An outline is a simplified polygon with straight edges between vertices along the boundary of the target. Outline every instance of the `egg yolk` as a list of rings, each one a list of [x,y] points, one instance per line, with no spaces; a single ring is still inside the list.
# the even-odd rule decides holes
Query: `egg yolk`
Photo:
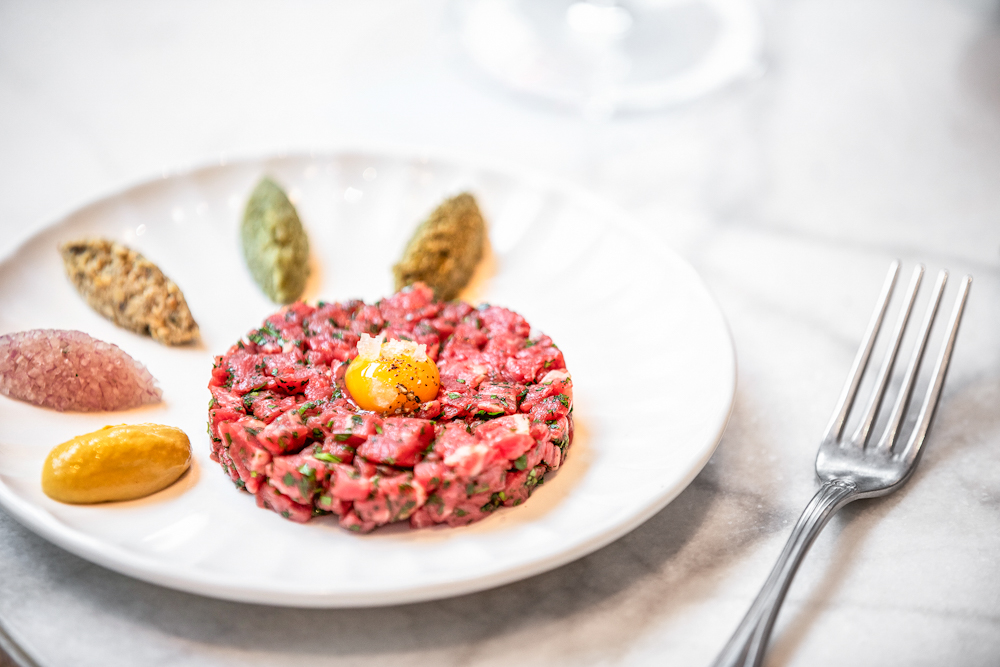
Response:
[[[358,345],[358,356],[349,364],[345,378],[346,386],[352,398],[363,409],[386,414],[404,414],[416,410],[420,403],[432,400],[436,397],[440,384],[439,370],[435,364],[426,354],[426,346],[407,341],[383,341],[383,335],[373,338],[364,333]]]

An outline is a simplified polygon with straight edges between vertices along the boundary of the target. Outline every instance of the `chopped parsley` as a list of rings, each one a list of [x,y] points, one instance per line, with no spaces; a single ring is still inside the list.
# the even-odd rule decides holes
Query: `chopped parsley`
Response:
[[[251,411],[253,402],[261,395],[261,392],[254,391],[244,395],[242,399],[243,406],[247,411]]]
[[[416,502],[412,500],[407,500],[400,509],[395,516],[393,520],[399,520],[403,518],[408,515],[409,511],[413,509],[416,506]]]

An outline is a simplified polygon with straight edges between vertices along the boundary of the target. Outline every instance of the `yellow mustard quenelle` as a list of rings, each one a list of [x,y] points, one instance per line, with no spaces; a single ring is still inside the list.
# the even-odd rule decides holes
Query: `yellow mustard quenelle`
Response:
[[[106,426],[98,431],[78,436],[57,446],[49,454],[42,469],[42,488],[45,494],[57,501],[80,504],[135,499],[154,493],[174,483],[190,466],[191,452],[189,439],[183,431],[176,427],[148,424]]]

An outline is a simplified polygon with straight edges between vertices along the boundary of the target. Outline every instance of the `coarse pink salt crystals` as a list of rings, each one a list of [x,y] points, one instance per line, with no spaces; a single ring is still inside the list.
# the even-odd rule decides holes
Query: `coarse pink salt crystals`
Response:
[[[101,341],[79,331],[67,330],[37,329],[0,336],[0,392],[13,398],[62,411],[67,410],[80,412],[122,410],[160,401],[162,394],[153,377],[145,367],[115,345]]]

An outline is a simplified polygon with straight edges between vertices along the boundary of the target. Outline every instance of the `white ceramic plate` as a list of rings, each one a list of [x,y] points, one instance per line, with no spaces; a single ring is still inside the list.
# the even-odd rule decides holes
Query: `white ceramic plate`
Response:
[[[78,329],[119,346],[147,366],[163,387],[163,404],[114,414],[59,413],[0,396],[0,503],[27,527],[71,552],[119,572],[181,590],[235,600],[295,606],[369,606],[439,598],[499,585],[548,570],[591,552],[630,531],[666,505],[694,478],[712,454],[727,420],[734,396],[735,360],[725,320],[696,273],[684,260],[648,241],[617,211],[577,188],[527,176],[520,170],[476,166],[453,160],[366,153],[341,153],[321,156],[280,157],[205,168],[139,185],[75,211],[40,233],[0,263],[0,333],[37,328]],[[475,297],[515,309],[562,347],[575,384],[576,438],[565,465],[521,507],[503,510],[469,527],[411,530],[401,525],[361,536],[339,529],[332,516],[299,525],[256,507],[252,497],[237,491],[218,465],[210,461],[205,423],[211,360],[277,308],[258,291],[244,266],[238,243],[238,225],[249,190],[264,173],[285,185],[311,238],[313,270],[306,299],[378,298],[392,291],[390,268],[416,224],[446,196],[466,189],[475,193],[490,224],[492,257],[472,288]],[[192,439],[193,469],[175,485],[143,500],[92,506],[71,506],[52,501],[40,492],[40,469],[49,449],[75,435],[122,423],[157,422],[182,427]],[[203,334],[198,347],[170,348],[116,327],[88,308],[64,275],[56,244],[85,235],[102,235],[130,245],[160,266],[182,289]]]

